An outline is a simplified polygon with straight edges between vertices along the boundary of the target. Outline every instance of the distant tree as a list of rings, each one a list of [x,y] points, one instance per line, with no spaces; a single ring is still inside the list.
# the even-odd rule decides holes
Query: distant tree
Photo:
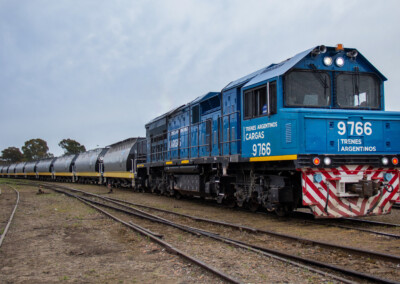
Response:
[[[29,161],[31,160],[35,160],[39,159],[46,158],[54,157],[54,155],[48,152],[49,149],[47,145],[47,142],[41,139],[37,138],[38,139],[32,139],[25,142],[24,146],[22,146],[22,148],[23,154],[25,159]]]
[[[20,150],[19,148],[13,147],[9,147],[3,150],[2,151],[2,155],[1,159],[6,162],[9,162],[14,163],[22,161],[23,157],[23,155]]]
[[[80,143],[72,139],[68,139],[63,139],[58,145],[62,148],[64,149],[64,155],[77,154],[81,153],[86,151],[85,146],[80,144]]]

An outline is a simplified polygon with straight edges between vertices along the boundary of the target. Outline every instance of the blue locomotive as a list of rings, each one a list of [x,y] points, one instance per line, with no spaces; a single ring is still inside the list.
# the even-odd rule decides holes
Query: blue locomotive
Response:
[[[281,216],[298,207],[309,207],[316,217],[331,218],[388,214],[399,196],[400,112],[384,111],[384,92],[383,83],[386,79],[356,48],[328,47],[321,45],[298,54],[278,64],[273,64],[230,83],[220,92],[211,92],[154,119],[146,125],[146,138],[130,138],[107,147],[88,151],[77,155],[0,166],[0,174],[4,177],[21,177],[48,180],[109,184],[116,186],[129,186],[178,197],[185,195],[211,198],[231,206],[245,206],[255,212],[260,206]]]
[[[261,206],[282,216],[295,208],[306,206],[318,217],[339,217],[388,214],[399,193],[400,113],[384,111],[384,94],[383,83],[386,79],[356,48],[328,47],[322,45],[302,52],[280,63],[271,65],[230,83],[220,92],[211,92],[154,119],[146,125],[146,161],[135,168],[135,184],[162,193],[179,196],[183,195],[207,197],[230,205],[247,206],[253,211]]]

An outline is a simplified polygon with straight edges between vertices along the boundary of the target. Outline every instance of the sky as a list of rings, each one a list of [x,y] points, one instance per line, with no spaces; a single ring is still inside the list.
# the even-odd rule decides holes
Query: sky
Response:
[[[385,102],[387,110],[400,111],[398,92],[400,88],[400,1],[340,0],[333,1],[315,0],[256,1],[214,0],[123,1],[89,0],[0,0],[0,151],[10,146],[21,148],[27,140],[38,137],[47,141],[51,153],[57,156],[64,154],[58,143],[65,138],[74,139],[90,149],[106,146],[130,137],[146,135],[144,125],[155,117],[210,91],[219,91],[230,82],[272,63],[277,63],[305,50],[321,44],[332,46],[341,43],[346,47],[356,48],[379,70],[389,79],[385,84]]]

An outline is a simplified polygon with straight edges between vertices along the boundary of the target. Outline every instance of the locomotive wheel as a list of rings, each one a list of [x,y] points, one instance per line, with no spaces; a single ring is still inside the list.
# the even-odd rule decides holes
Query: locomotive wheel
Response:
[[[289,215],[289,213],[293,210],[286,205],[282,205],[280,206],[279,207],[275,209],[275,213],[280,217],[284,217]]]
[[[280,217],[284,217],[287,216],[287,212],[288,213],[284,206],[279,206],[279,207],[275,209],[275,213]]]
[[[234,197],[229,197],[224,200],[224,204],[229,208],[234,208],[236,205],[236,201]]]
[[[178,191],[174,191],[175,195],[174,193],[176,199],[178,200],[182,199],[182,194]]]
[[[256,212],[258,209],[260,204],[256,201],[258,200],[250,199],[247,205],[249,210],[252,212]]]

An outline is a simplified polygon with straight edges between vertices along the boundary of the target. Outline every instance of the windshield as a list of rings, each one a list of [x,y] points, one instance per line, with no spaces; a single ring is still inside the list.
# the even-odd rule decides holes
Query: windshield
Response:
[[[367,74],[361,74],[355,73],[353,74],[341,74],[337,76],[337,85],[336,89],[337,103],[339,107],[344,108],[361,108],[380,109],[380,98],[379,85],[378,80],[374,76]]]
[[[330,77],[327,73],[316,71],[293,71],[285,76],[285,96],[286,106],[319,107],[326,107],[330,105],[331,89]]]

